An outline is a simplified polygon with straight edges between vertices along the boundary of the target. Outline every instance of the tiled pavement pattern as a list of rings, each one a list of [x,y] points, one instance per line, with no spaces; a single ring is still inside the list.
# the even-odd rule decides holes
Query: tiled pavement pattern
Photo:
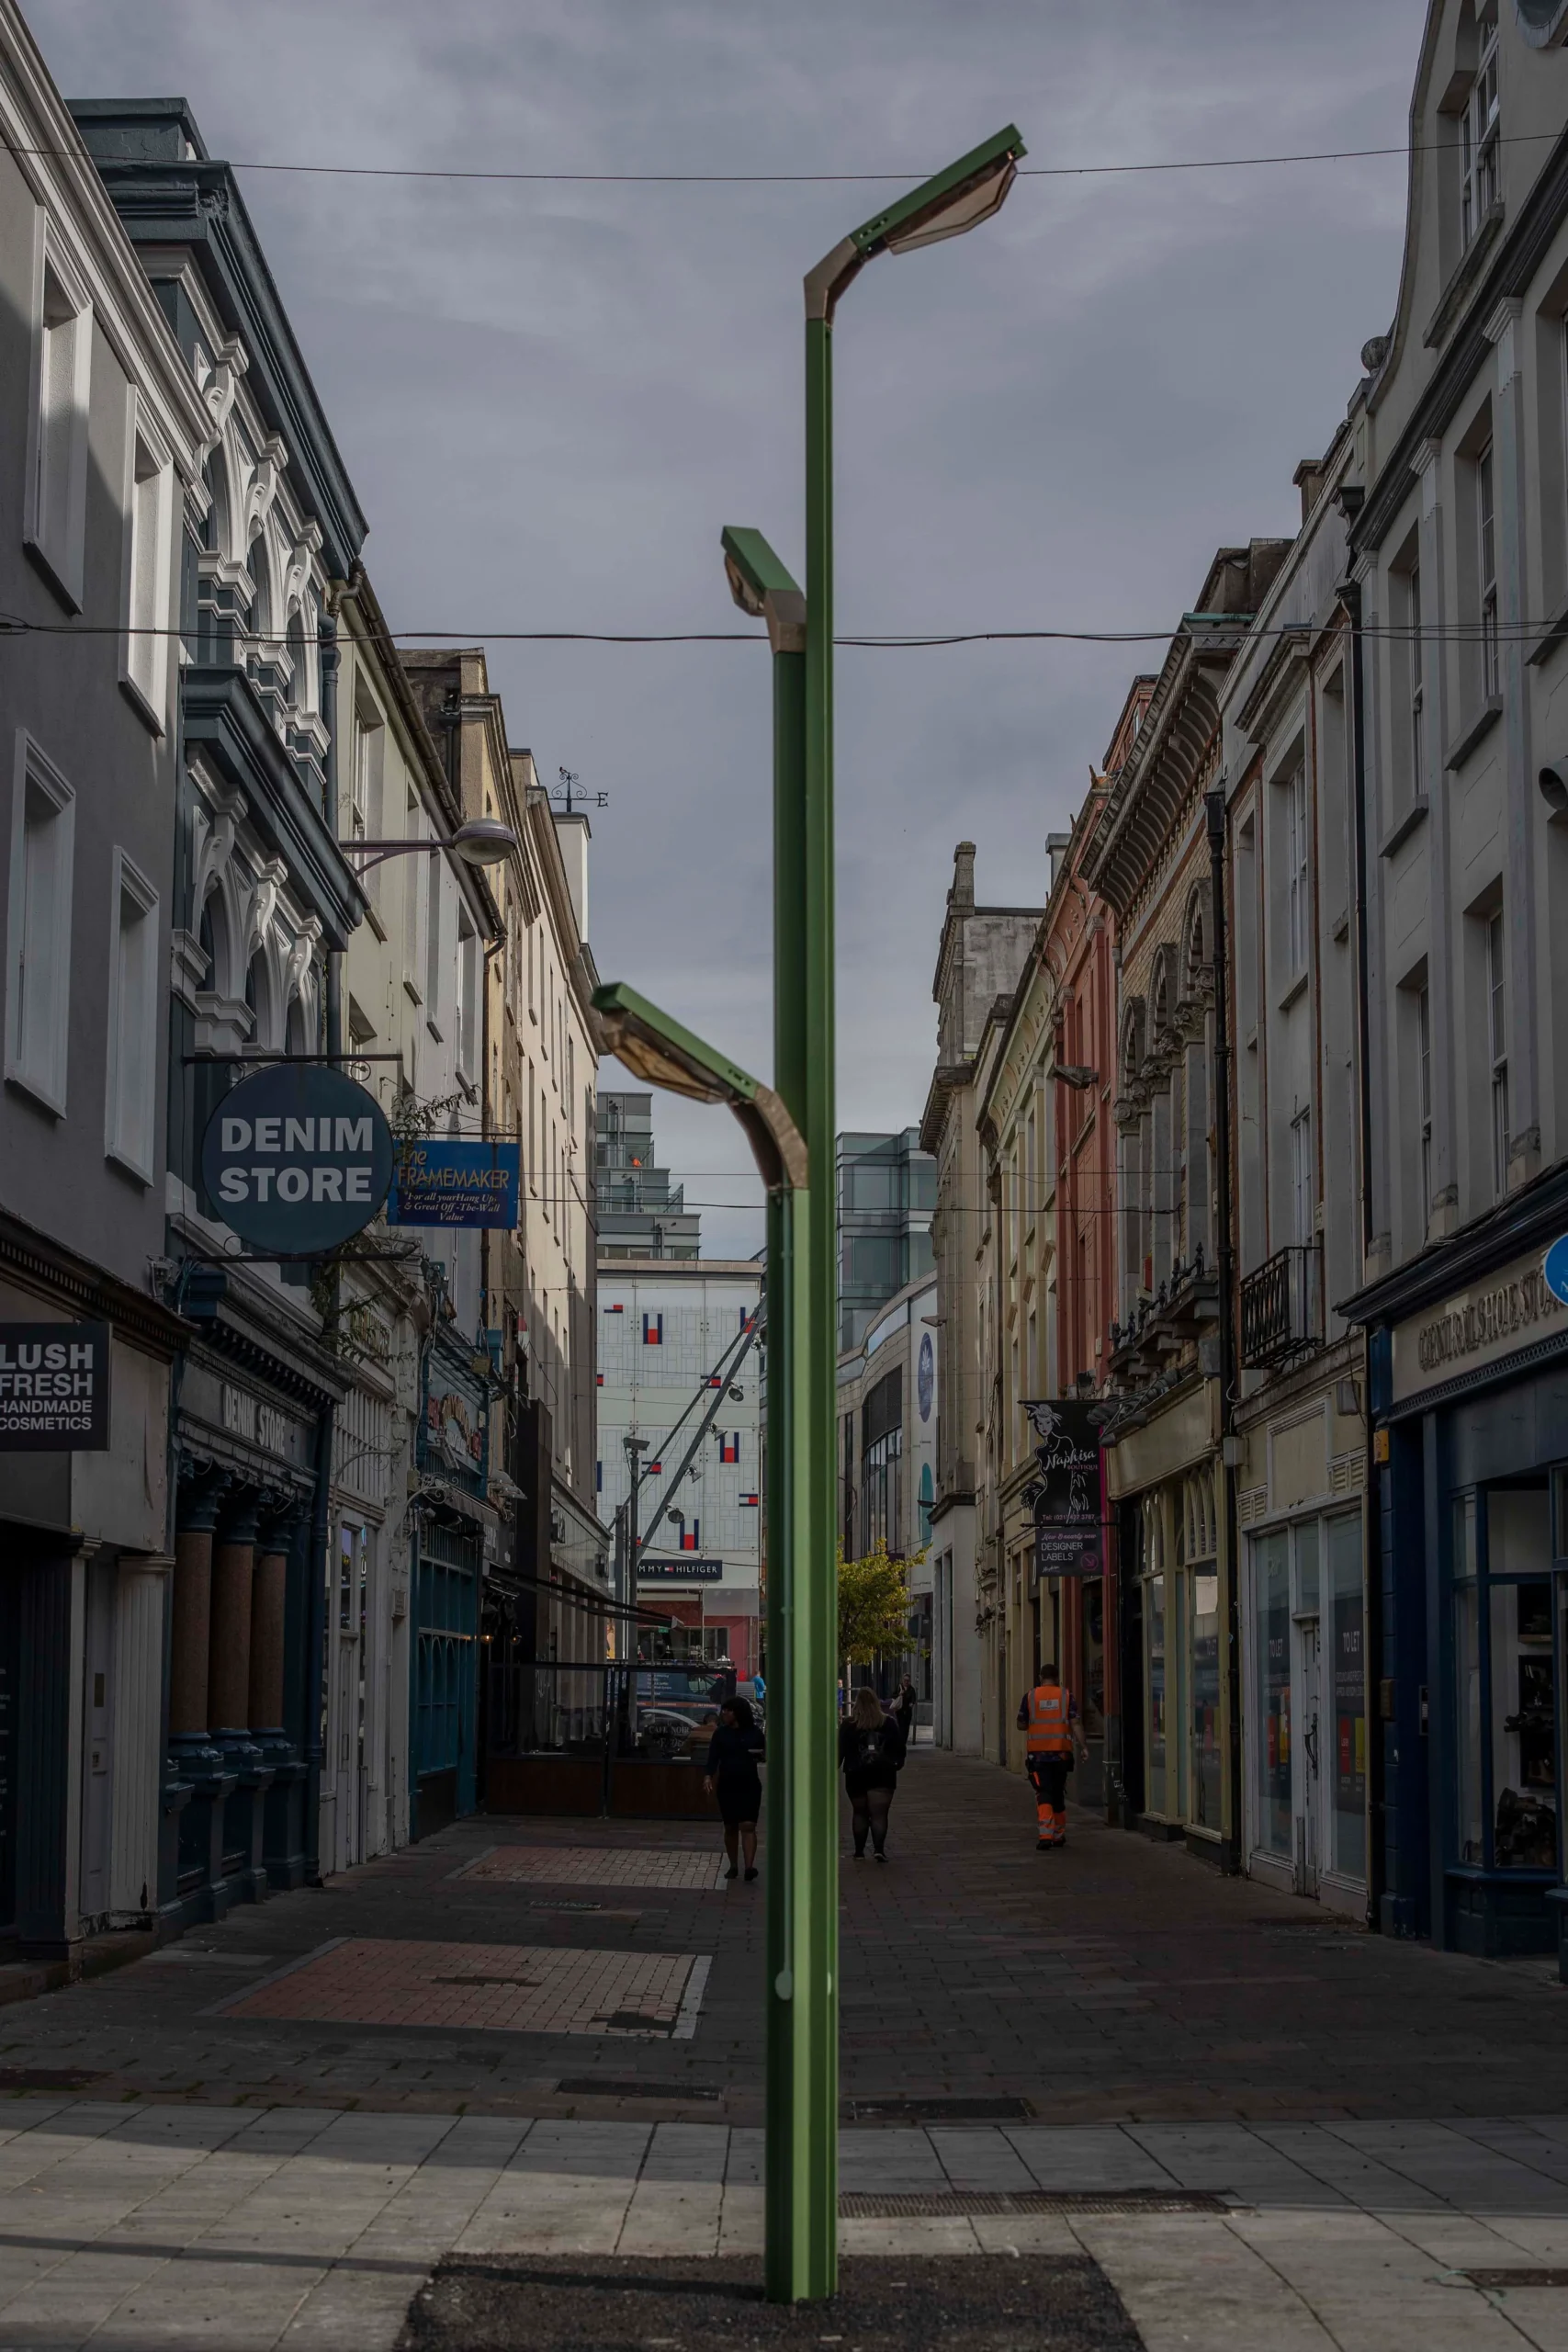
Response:
[[[719,2127],[220,2109],[17,2098],[0,2121],[0,2346],[151,2352],[198,2341],[225,2352],[327,2346],[390,2352],[412,2297],[447,2256],[753,2254],[761,2233],[760,2132]],[[1504,2346],[1568,2347],[1568,2294],[1533,2288],[1475,2290],[1460,2274],[1568,2263],[1568,2118],[1482,2123],[1059,2126],[844,2132],[843,2184],[869,2190],[1210,2188],[1235,2197],[1221,2216],[998,2216],[841,2224],[845,2252],[900,2256],[888,2278],[907,2283],[911,2263],[932,2254],[1089,2253],[1111,2278],[1151,2352],[1203,2345],[1308,2352],[1501,2352]]]
[[[456,1877],[506,1883],[576,1883],[707,1890],[722,1885],[723,1856],[716,1858],[711,1850],[607,1852],[604,1846],[547,1847],[509,1844],[491,1847],[452,1874]]]
[[[709,1961],[691,1955],[648,1956],[581,1949],[345,1938],[269,1979],[252,1992],[231,1996],[218,2007],[231,2017],[378,2026],[664,2039],[694,2033]]]

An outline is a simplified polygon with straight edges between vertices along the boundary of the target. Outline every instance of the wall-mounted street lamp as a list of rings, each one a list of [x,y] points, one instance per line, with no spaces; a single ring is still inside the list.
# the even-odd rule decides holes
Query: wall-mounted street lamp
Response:
[[[338,845],[344,856],[365,856],[366,863],[356,869],[360,876],[387,859],[400,855],[418,855],[449,852],[468,865],[481,867],[501,863],[520,844],[513,830],[497,819],[481,818],[466,820],[452,835],[426,841],[418,839],[341,841]]]

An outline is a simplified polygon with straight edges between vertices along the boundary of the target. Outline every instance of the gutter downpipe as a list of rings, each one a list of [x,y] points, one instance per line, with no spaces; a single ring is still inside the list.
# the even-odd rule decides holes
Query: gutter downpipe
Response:
[[[1232,1227],[1230,1064],[1228,1024],[1228,956],[1224,884],[1227,819],[1224,778],[1218,786],[1204,796],[1211,876],[1215,1009],[1214,1056],[1217,1258],[1219,1290],[1220,1438],[1227,1573],[1226,1641],[1227,1751],[1231,1811],[1231,1837],[1228,1851],[1222,1846],[1223,1865],[1231,1875],[1243,1871],[1244,1800],[1242,1757],[1238,1529],[1234,1448],[1234,1413],[1235,1395],[1235,1261]]]
[[[324,1679],[330,1496],[336,1404],[330,1398],[323,1405],[318,1421],[316,1476],[308,1569],[310,1601],[308,1623],[306,1675],[306,1775],[304,1838],[306,1884],[321,1885],[320,1811],[323,1753]]]
[[[1371,1392],[1370,1334],[1363,1333],[1362,1415],[1367,1456],[1363,1510],[1365,1639],[1363,1643],[1364,1705],[1368,1728],[1368,1785],[1367,1926],[1377,1930],[1385,1879],[1385,1753],[1375,1700],[1383,1647],[1382,1555],[1378,1535],[1378,1466],[1375,1459]],[[1366,759],[1363,695],[1364,659],[1361,583],[1350,579],[1337,591],[1350,619],[1353,714],[1352,753],[1354,892],[1356,930],[1361,1234],[1363,1265],[1372,1239],[1371,1112],[1370,1061],[1371,1015],[1367,980],[1368,933],[1366,878]]]

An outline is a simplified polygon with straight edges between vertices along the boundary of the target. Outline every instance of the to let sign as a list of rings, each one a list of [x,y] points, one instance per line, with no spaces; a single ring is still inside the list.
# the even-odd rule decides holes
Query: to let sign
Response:
[[[109,1445],[110,1329],[107,1323],[0,1323],[0,1451],[107,1451]]]

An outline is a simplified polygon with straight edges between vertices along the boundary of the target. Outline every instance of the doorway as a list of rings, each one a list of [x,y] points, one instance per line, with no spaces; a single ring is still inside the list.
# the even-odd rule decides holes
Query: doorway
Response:
[[[1300,1695],[1299,1721],[1302,1732],[1295,1749],[1297,1771],[1294,1796],[1294,1880],[1297,1894],[1315,1897],[1319,1891],[1323,1838],[1321,1747],[1322,1709],[1322,1662],[1319,1616],[1313,1614],[1295,1619],[1296,1686]]]

